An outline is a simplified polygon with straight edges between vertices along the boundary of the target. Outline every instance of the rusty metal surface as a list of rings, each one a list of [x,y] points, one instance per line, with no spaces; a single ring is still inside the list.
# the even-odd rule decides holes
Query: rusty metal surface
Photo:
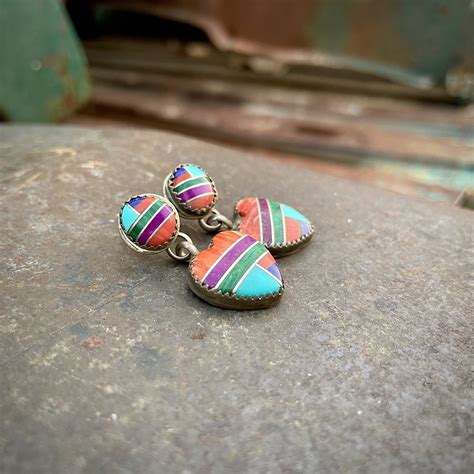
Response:
[[[267,57],[240,54],[232,52],[221,51],[209,44],[201,42],[148,40],[141,38],[117,38],[112,35],[91,41],[85,41],[88,56],[93,64],[119,68],[136,68],[158,72],[173,71],[176,75],[207,73],[215,77],[237,79],[243,81],[262,82],[304,88],[316,88],[341,92],[360,92],[369,96],[411,98],[447,102],[450,98],[442,87],[414,88],[409,85],[396,83],[378,78],[372,75],[359,74],[353,71],[349,74],[328,65],[318,67],[292,66],[288,67],[283,63]]]
[[[284,151],[295,151],[305,155],[317,154],[335,158],[359,158],[384,157],[388,159],[412,162],[426,162],[456,167],[474,168],[474,126],[456,127],[446,124],[445,129],[433,127],[433,133],[416,127],[416,123],[411,124],[413,129],[388,117],[384,120],[377,121],[377,117],[367,117],[357,112],[351,115],[320,113],[305,106],[291,110],[291,105],[283,114],[279,105],[246,100],[243,96],[210,93],[194,88],[195,94],[189,89],[189,95],[182,91],[175,96],[169,88],[150,91],[126,86],[115,86],[97,82],[94,91],[93,103],[98,107],[114,109],[130,117],[142,115],[143,120],[158,125],[160,121],[172,124],[179,130],[198,134],[205,137],[237,142],[245,146],[257,146]]]
[[[149,473],[166,472],[224,473],[405,472],[468,473],[472,466],[472,383],[470,358],[472,346],[472,297],[467,279],[472,270],[472,214],[462,209],[437,207],[266,159],[262,159],[172,134],[126,129],[109,130],[62,127],[5,127],[0,127],[0,165],[3,236],[0,243],[2,289],[0,325],[0,470],[3,474]],[[220,210],[229,213],[235,200],[246,194],[262,194],[298,207],[318,228],[312,244],[299,254],[279,260],[288,290],[280,305],[267,311],[242,314],[210,307],[191,294],[184,280],[184,268],[162,255],[152,260],[127,250],[116,233],[115,214],[122,200],[132,194],[160,189],[162,178],[179,162],[192,161],[206,168],[218,183],[221,196]],[[186,223],[186,227],[202,247],[209,238]]]
[[[369,97],[359,94],[344,94],[313,87],[257,79],[251,73],[244,77],[239,71],[227,70],[222,57],[203,47],[188,45],[188,50],[172,50],[149,42],[115,41],[100,40],[86,44],[95,86],[91,107],[72,119],[73,123],[121,124],[173,130],[232,145],[269,151],[288,157],[292,155],[309,157],[305,165],[338,175],[360,179],[403,193],[453,204],[462,191],[474,185],[474,107],[453,107],[440,103],[423,103],[391,98]]]
[[[351,0],[301,0],[297,2],[290,0],[258,1],[248,0],[169,0],[165,1],[149,0],[132,1],[94,0],[90,2],[99,6],[147,13],[193,24],[203,30],[220,49],[272,58],[286,65],[314,65],[347,71],[348,75],[362,73],[409,85],[420,90],[428,90],[435,86],[442,86],[451,96],[471,100],[474,96],[474,34],[473,30],[474,10],[470,0],[427,0],[423,2],[410,2],[369,0],[362,2]]]

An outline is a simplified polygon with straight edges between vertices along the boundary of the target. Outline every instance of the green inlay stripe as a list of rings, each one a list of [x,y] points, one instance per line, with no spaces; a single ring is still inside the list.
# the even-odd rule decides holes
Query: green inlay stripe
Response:
[[[153,216],[164,204],[163,202],[159,201],[155,201],[147,211],[139,218],[134,226],[129,233],[129,236],[134,240],[136,240],[143,229],[148,223]]]
[[[209,184],[209,180],[205,177],[196,177],[198,178],[191,179],[188,181],[184,183],[180,184],[174,188],[173,187],[173,191],[179,194],[181,192],[193,186],[200,184]]]
[[[231,293],[234,289],[237,284],[248,269],[266,252],[266,248],[262,245],[257,244],[246,252],[218,286],[217,288],[221,291],[225,293]]]
[[[282,211],[281,208],[280,203],[270,200],[269,202],[272,219],[273,227],[273,243],[276,244],[285,242],[284,228]]]

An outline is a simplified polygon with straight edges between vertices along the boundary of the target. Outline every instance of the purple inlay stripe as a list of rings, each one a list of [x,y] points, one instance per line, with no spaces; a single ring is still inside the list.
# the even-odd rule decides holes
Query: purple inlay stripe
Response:
[[[307,223],[303,222],[301,222],[301,231],[302,235],[306,235],[306,234],[310,233],[311,229],[311,225]]]
[[[273,239],[272,232],[272,227],[270,210],[268,204],[267,200],[262,198],[258,199],[260,210],[261,215],[262,235],[262,241],[266,243],[271,244]]]
[[[255,243],[255,239],[249,236],[246,236],[239,241],[231,248],[227,251],[204,279],[204,283],[212,288],[214,288],[222,277],[233,263],[251,246]]]
[[[138,244],[145,245],[147,241],[154,231],[161,225],[168,215],[169,215],[173,212],[171,210],[166,204],[150,221],[142,232],[138,240]]]
[[[207,193],[213,192],[212,186],[209,184],[203,184],[205,185],[198,186],[194,188],[188,189],[180,193],[179,196],[180,200],[186,202],[191,199]]]

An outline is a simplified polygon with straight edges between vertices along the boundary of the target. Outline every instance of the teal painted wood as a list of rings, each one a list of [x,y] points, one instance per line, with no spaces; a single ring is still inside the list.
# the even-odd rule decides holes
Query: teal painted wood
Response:
[[[55,0],[3,0],[0,4],[0,30],[1,34],[0,49],[0,113],[6,120],[28,122],[45,122],[58,120],[68,115],[87,101],[90,95],[90,85],[85,55],[61,1]]]

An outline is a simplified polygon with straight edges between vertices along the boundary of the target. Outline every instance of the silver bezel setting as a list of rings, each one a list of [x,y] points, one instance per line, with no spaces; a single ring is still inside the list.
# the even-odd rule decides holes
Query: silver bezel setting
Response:
[[[183,218],[190,219],[200,219],[210,213],[214,208],[218,199],[218,194],[216,186],[213,179],[210,176],[203,168],[197,165],[189,163],[180,164],[170,173],[166,177],[163,183],[163,193],[173,204],[176,208],[178,212]],[[213,200],[211,204],[205,208],[195,210],[185,203],[182,203],[179,198],[177,193],[175,193],[171,185],[172,178],[175,172],[180,168],[188,165],[197,167],[203,171],[209,179],[211,185],[214,192]]]
[[[117,216],[119,231],[120,235],[127,246],[133,250],[143,254],[156,254],[164,251],[175,241],[178,236],[180,229],[180,217],[174,205],[166,197],[151,193],[143,193],[138,195],[133,196],[126,201],[124,201]],[[164,201],[172,210],[176,220],[176,224],[175,229],[170,239],[159,246],[153,247],[143,246],[131,240],[131,239],[122,227],[122,210],[127,203],[133,199],[140,197],[149,197],[151,196]]]

